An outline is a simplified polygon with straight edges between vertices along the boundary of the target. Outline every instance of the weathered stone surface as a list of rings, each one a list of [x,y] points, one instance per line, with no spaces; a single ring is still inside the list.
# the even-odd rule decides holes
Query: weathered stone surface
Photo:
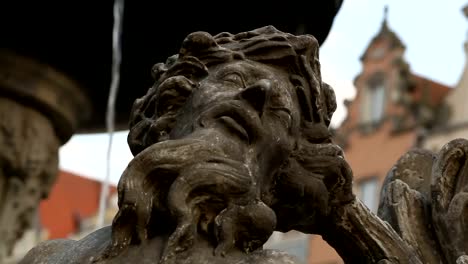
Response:
[[[430,189],[432,165],[436,157],[432,152],[423,150],[412,150],[401,157],[397,163],[387,176],[382,192],[378,215],[383,219],[390,223],[406,243],[411,246],[420,259],[425,263],[440,263],[442,258],[438,249],[438,242],[434,236],[432,224],[430,220]]]
[[[446,260],[453,263],[461,256],[468,252],[468,227],[466,226],[468,214],[467,208],[468,204],[468,172],[467,168],[468,164],[468,141],[464,139],[458,139],[452,141],[445,145],[439,153],[438,157],[433,166],[432,175],[431,194],[432,198],[432,219],[436,234]]]
[[[399,160],[387,177],[382,194],[379,209],[379,216],[390,223],[402,238],[414,251],[423,263],[465,263],[468,241],[466,237],[467,231],[465,226],[466,220],[467,174],[466,170],[468,153],[468,141],[464,139],[458,139],[450,142],[444,146],[440,152],[436,155],[428,151],[414,150],[407,153]]]
[[[341,208],[335,208],[332,218],[328,220],[328,224],[320,233],[325,240],[333,247],[334,247],[346,263],[422,263],[410,247],[392,228],[389,224],[383,221],[373,213],[359,200],[355,200],[351,203],[346,205]]]

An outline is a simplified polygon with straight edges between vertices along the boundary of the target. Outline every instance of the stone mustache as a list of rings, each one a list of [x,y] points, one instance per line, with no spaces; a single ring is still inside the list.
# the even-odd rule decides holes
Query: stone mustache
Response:
[[[352,173],[339,147],[332,143],[328,127],[336,105],[334,91],[321,80],[317,41],[310,35],[296,36],[281,32],[270,26],[237,34],[223,33],[213,36],[204,32],[191,33],[183,42],[179,54],[169,58],[165,63],[156,64],[151,71],[156,82],[142,98],[136,100],[131,115],[128,142],[134,157],[123,174],[118,185],[119,210],[111,226],[96,231],[79,241],[64,240],[48,241],[31,250],[21,263],[157,263],[162,264],[197,263],[300,263],[291,255],[261,248],[274,230],[283,231],[296,230],[307,233],[320,234],[334,247],[347,263],[423,263],[425,251],[417,251],[402,232],[410,229],[394,229],[387,223],[369,211],[352,193]],[[387,203],[385,191],[380,209],[394,227],[400,225],[403,218],[393,217],[400,207]],[[395,189],[393,182],[405,184],[395,172],[389,177],[388,186]],[[462,250],[452,253],[454,260],[464,254]]]

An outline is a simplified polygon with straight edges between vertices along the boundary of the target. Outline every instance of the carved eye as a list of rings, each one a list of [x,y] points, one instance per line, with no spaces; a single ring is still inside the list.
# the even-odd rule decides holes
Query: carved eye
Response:
[[[223,76],[223,80],[229,82],[230,82],[240,87],[245,88],[246,88],[246,85],[243,76],[239,73],[235,72],[231,72]]]

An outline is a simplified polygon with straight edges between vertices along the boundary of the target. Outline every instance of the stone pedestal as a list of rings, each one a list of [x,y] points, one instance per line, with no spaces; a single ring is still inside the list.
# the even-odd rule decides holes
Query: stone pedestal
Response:
[[[79,123],[88,118],[90,111],[89,102],[76,83],[47,66],[16,55],[6,50],[0,50],[0,145],[2,149],[0,155],[0,260],[11,252],[15,243],[30,225],[41,199],[46,198],[56,178],[58,171],[58,148],[68,140],[76,129]]]

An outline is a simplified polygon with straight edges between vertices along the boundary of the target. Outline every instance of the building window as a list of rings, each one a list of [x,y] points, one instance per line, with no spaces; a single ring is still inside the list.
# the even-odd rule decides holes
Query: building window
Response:
[[[364,89],[362,97],[361,110],[361,115],[362,123],[375,123],[380,122],[384,115],[385,103],[385,87],[383,83],[373,86],[367,87],[369,88]]]
[[[378,179],[375,177],[372,178],[364,180],[358,182],[357,191],[358,198],[368,207],[371,211],[376,212],[378,208]]]
[[[375,60],[379,60],[383,58],[385,54],[385,48],[383,47],[377,47],[379,48],[375,48],[370,54],[371,59]]]

